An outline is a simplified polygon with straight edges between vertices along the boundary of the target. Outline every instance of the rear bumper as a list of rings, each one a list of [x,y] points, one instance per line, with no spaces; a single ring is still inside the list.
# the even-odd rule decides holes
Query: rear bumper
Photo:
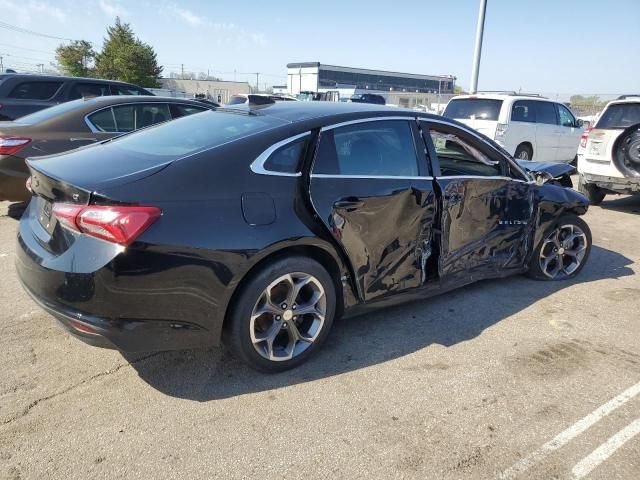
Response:
[[[582,173],[585,183],[593,184],[601,188],[612,191],[616,193],[629,194],[633,194],[640,193],[640,177],[615,177]]]
[[[39,243],[29,225],[34,213],[28,208],[20,223],[16,252],[16,269],[21,283],[32,298],[77,337],[91,345],[112,348],[127,352],[141,352],[209,347],[219,342],[222,320],[213,309],[206,309],[197,300],[184,295],[172,295],[166,284],[171,284],[176,291],[185,280],[184,276],[163,265],[161,271],[154,271],[151,265],[159,260],[149,256],[136,257],[136,251],[127,251],[124,259],[105,251],[113,247],[109,243],[97,240],[83,251],[78,244],[67,263],[64,255],[53,258]],[[101,267],[90,268],[79,274],[83,258],[102,256]],[[144,266],[146,275],[140,275]]]

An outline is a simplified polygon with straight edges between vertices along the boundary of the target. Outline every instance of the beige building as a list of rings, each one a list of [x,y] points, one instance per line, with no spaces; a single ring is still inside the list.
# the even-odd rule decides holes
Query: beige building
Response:
[[[246,82],[223,81],[209,80],[197,80],[161,78],[162,89],[184,94],[187,98],[192,98],[197,95],[205,95],[208,99],[218,103],[225,104],[229,99],[231,95],[238,94],[246,94],[250,93],[250,85]]]

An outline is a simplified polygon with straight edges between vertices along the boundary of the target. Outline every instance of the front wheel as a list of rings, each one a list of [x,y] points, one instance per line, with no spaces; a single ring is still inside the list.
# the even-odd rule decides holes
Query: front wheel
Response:
[[[519,144],[514,154],[515,159],[527,160],[531,160],[533,156],[533,153],[532,148],[527,145],[523,144]]]
[[[604,200],[606,193],[601,189],[595,185],[585,182],[582,176],[580,176],[579,181],[578,187],[578,191],[587,197],[591,205],[598,205]]]
[[[291,256],[270,263],[260,270],[244,285],[232,307],[229,327],[225,333],[225,342],[237,356],[254,369],[266,372],[279,372],[293,368],[304,362],[325,341],[333,322],[336,303],[336,294],[333,280],[328,272],[316,261],[305,257]]]
[[[571,278],[577,275],[584,266],[589,256],[592,244],[592,238],[590,228],[580,217],[571,214],[560,217],[555,225],[546,232],[542,240],[535,250],[530,261],[528,275],[539,280],[562,280]]]

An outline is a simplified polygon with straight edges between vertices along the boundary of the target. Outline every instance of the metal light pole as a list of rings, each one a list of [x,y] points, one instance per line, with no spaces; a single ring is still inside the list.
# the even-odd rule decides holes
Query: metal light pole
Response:
[[[480,0],[480,7],[478,17],[475,47],[473,65],[471,79],[470,93],[476,93],[477,89],[480,63],[483,38],[485,17],[487,0]]]

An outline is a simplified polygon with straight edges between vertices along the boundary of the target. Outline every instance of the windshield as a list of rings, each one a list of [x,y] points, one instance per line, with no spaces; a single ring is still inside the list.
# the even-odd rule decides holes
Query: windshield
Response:
[[[87,100],[80,99],[78,100],[70,101],[53,106],[36,112],[22,117],[17,120],[18,123],[23,124],[31,125],[47,121],[77,108],[81,106]]]
[[[502,100],[492,99],[470,98],[464,98],[460,99],[454,99],[449,102],[442,116],[454,119],[476,119],[498,121],[500,110],[502,106]]]
[[[638,103],[613,104],[608,107],[597,122],[595,128],[598,129],[623,129],[635,124],[640,123],[640,102]]]
[[[224,144],[242,137],[277,127],[287,122],[271,117],[216,111],[208,111],[197,115],[188,116],[169,122],[114,139],[108,146],[115,149],[145,157],[150,165],[156,164],[169,159],[178,158]]]

